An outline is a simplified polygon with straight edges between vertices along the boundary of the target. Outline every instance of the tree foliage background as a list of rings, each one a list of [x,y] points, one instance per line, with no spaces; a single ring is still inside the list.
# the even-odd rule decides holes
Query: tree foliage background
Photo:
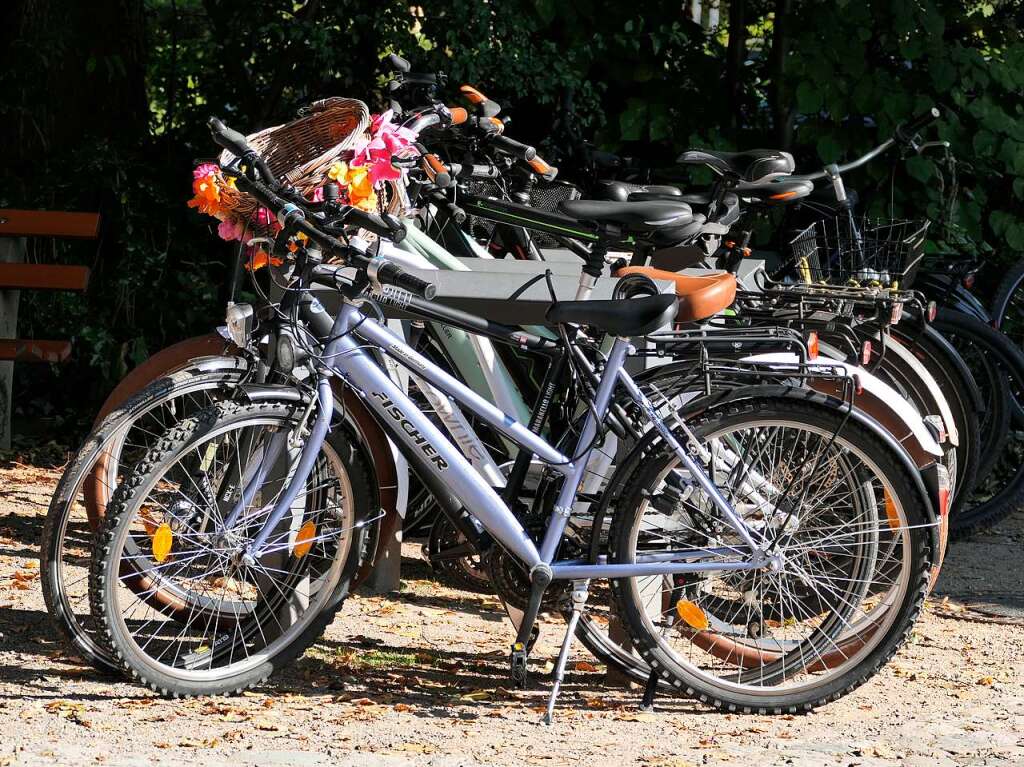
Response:
[[[20,426],[68,434],[80,429],[115,382],[152,350],[211,327],[221,318],[230,249],[217,239],[207,222],[186,208],[193,161],[213,153],[203,122],[211,113],[248,132],[289,119],[302,104],[327,95],[352,95],[377,104],[385,74],[382,56],[398,51],[422,70],[446,70],[454,83],[474,82],[506,107],[512,136],[542,144],[570,98],[584,135],[603,147],[668,161],[687,146],[788,148],[807,169],[854,156],[890,135],[896,124],[937,103],[947,110],[938,132],[962,163],[955,246],[1009,262],[1024,255],[1024,11],[1020,1],[908,0],[739,0],[612,3],[602,0],[433,0],[420,6],[396,0],[10,0],[0,5],[0,207],[101,210],[106,224],[100,244],[33,242],[31,259],[90,264],[95,274],[86,297],[24,293],[19,335],[75,339],[75,359],[64,367],[19,367],[16,396]],[[892,161],[868,166],[858,184],[886,188],[886,202],[908,215],[939,216],[943,192],[934,158],[902,160],[891,185]]]

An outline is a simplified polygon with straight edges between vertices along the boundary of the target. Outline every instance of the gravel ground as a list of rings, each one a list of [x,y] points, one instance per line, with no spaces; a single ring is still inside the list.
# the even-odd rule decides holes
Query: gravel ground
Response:
[[[1017,519],[952,550],[940,584],[909,644],[874,680],[835,704],[808,716],[763,717],[718,714],[686,699],[660,698],[655,714],[638,712],[639,691],[606,684],[604,671],[580,650],[574,656],[553,727],[538,724],[549,686],[543,667],[555,654],[562,632],[557,622],[546,623],[534,659],[534,690],[510,690],[505,657],[511,634],[496,599],[446,588],[431,581],[415,546],[407,545],[402,594],[389,597],[357,597],[350,600],[319,643],[269,685],[240,697],[184,701],[166,701],[119,679],[103,678],[65,653],[46,617],[38,586],[36,561],[39,535],[57,472],[19,466],[0,470],[0,724],[0,765],[157,765],[188,762],[206,765],[555,765],[586,762],[679,767],[686,765],[967,765],[1024,764],[1024,572],[1019,565],[1024,519]]]

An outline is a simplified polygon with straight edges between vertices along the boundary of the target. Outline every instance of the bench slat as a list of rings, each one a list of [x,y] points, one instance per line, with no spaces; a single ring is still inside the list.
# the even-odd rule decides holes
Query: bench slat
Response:
[[[70,356],[72,346],[71,342],[65,341],[33,340],[7,339],[9,340],[0,340],[0,360],[12,360],[18,362],[62,363]]]
[[[100,217],[98,213],[84,212],[44,211],[9,209],[0,209],[0,236],[47,236],[94,239],[98,236]]]
[[[90,272],[88,267],[73,265],[60,265],[9,263],[0,263],[0,288],[13,289],[58,290],[83,291],[87,288]]]

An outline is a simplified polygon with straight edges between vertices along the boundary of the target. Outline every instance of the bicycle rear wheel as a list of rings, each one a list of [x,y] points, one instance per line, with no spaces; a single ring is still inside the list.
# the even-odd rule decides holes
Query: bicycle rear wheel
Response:
[[[901,645],[920,610],[926,592],[932,551],[920,497],[905,465],[860,424],[843,422],[841,413],[803,403],[765,398],[708,410],[690,425],[708,450],[705,469],[747,522],[771,535],[782,558],[777,569],[618,579],[611,581],[619,609],[635,649],[666,683],[718,708],[761,713],[806,711],[848,693],[871,677]],[[677,483],[678,458],[662,445],[652,450],[618,504],[611,534],[610,560],[621,563],[672,549],[717,549],[722,562],[741,559],[727,550],[738,544],[702,491],[680,501]]]
[[[247,372],[241,361],[222,357],[208,370],[201,359],[186,368],[155,381],[106,418],[89,436],[65,470],[51,500],[43,529],[40,553],[41,586],[48,614],[75,652],[99,670],[107,672],[119,671],[120,667],[104,646],[89,607],[88,568],[95,527],[89,511],[90,503],[100,503],[103,510],[121,479],[167,429],[222,398],[233,389]]]
[[[985,440],[982,449],[985,460],[979,470],[976,485],[963,507],[950,514],[950,532],[962,538],[980,528],[991,525],[1024,508],[1024,462],[1020,461],[1021,439],[1011,430],[1015,408],[1012,391],[1024,388],[1024,354],[1007,337],[980,321],[956,311],[941,309],[933,325],[961,354],[972,370],[989,410],[981,427]]]

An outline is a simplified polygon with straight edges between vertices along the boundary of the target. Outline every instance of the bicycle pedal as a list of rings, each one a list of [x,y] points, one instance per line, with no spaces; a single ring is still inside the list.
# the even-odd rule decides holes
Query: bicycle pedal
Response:
[[[513,645],[510,655],[510,674],[513,681],[520,689],[526,689],[528,682],[528,650],[520,642]]]

